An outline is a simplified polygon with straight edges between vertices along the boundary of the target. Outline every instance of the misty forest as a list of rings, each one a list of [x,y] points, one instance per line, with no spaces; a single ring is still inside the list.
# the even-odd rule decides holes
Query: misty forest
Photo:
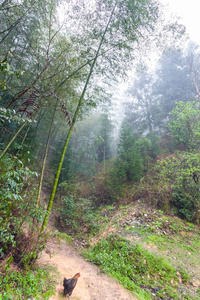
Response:
[[[190,39],[186,29],[177,16],[165,14],[163,5],[155,0],[84,0],[77,1],[54,0],[2,0],[0,4],[0,300],[41,299],[64,299],[63,288],[63,277],[72,277],[80,271],[81,275],[70,299],[139,299],[177,299],[200,300],[200,259],[198,255],[200,248],[200,179],[200,46]],[[83,262],[92,270],[89,274]],[[99,279],[105,281],[101,286]],[[97,265],[99,272],[94,271]]]

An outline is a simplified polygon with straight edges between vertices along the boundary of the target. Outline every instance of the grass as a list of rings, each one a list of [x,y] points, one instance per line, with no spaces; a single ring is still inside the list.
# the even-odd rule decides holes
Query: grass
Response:
[[[177,218],[174,218],[158,214],[157,216],[154,212],[153,218],[150,217],[146,224],[144,226],[144,221],[141,225],[133,226],[126,226],[123,233],[126,237],[130,239],[133,243],[137,243],[148,249],[150,251],[161,255],[166,258],[174,265],[178,265],[188,270],[190,274],[199,279],[200,273],[200,258],[198,254],[200,250],[200,246],[199,235],[200,231],[198,226],[183,221]],[[139,239],[134,239],[134,236],[139,237]]]
[[[117,243],[122,242],[126,244],[125,248],[116,247],[115,251],[112,247],[115,243],[111,242],[110,237],[105,240],[101,240],[92,248],[84,252],[85,257],[89,260],[98,265],[107,273],[118,280],[124,287],[139,295],[140,299],[200,299],[200,289],[193,287],[193,282],[198,281],[200,274],[200,259],[198,254],[200,250],[199,234],[200,232],[198,226],[184,221],[176,217],[172,217],[164,215],[163,211],[150,210],[147,208],[142,210],[140,207],[128,205],[126,206],[121,206],[109,225],[115,228],[115,232],[119,234]],[[128,260],[131,251],[135,251],[135,258]],[[141,256],[146,263],[141,264]],[[161,270],[166,267],[164,274]],[[126,272],[131,272],[131,276]]]
[[[13,271],[9,268],[4,272],[0,274],[0,300],[14,300],[31,299],[38,300],[42,299],[44,300],[48,300],[50,296],[55,294],[55,290],[56,282],[55,278],[56,276],[56,272],[54,268],[50,267],[44,269],[38,267],[34,270],[21,270]]]
[[[128,240],[117,235],[110,235],[104,240],[100,240],[94,247],[84,251],[83,254],[87,259],[96,264],[107,273],[115,278],[126,288],[130,290],[134,293],[141,299],[187,299],[200,299],[186,293],[181,294],[177,291],[180,283],[180,275],[181,277],[181,286],[186,285],[191,278],[183,268],[177,269],[170,264],[169,261],[144,249],[141,245],[134,245]]]
[[[53,236],[57,238],[57,241],[60,245],[60,239],[67,242],[67,243],[72,244],[73,242],[73,238],[67,234],[66,233],[62,233],[57,230],[56,230],[53,235]]]

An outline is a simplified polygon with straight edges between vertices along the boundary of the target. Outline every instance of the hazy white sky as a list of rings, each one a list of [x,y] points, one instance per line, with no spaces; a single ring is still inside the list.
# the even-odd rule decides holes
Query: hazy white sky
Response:
[[[200,0],[159,0],[160,2],[164,4],[168,4],[168,7],[169,11],[173,12],[179,16],[181,17],[181,21],[186,27],[186,29],[191,39],[195,42],[200,45]]]
[[[186,26],[186,30],[190,37],[190,39],[200,45],[200,0],[157,0],[164,4],[169,6],[168,7],[167,11],[169,15],[169,13],[173,13],[179,16],[180,18],[180,22]],[[124,90],[126,90],[129,83],[121,83],[120,86],[118,98],[123,99],[119,101],[123,101],[125,97]],[[132,78],[131,75],[130,78]]]

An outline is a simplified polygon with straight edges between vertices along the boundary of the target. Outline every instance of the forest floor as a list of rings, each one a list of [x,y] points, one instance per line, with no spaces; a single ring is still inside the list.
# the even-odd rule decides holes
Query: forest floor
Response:
[[[42,253],[39,258],[38,263],[39,265],[47,266],[45,265],[56,267],[59,274],[57,281],[56,291],[56,295],[51,297],[50,300],[58,300],[65,299],[63,292],[63,277],[69,278],[73,277],[75,273],[80,272],[81,276],[79,279],[71,297],[71,299],[82,300],[134,300],[138,299],[129,292],[122,287],[121,288],[120,284],[108,276],[101,272],[99,268],[84,259],[73,246],[62,240],[61,240],[59,244],[56,238],[52,238],[48,241],[46,249]]]

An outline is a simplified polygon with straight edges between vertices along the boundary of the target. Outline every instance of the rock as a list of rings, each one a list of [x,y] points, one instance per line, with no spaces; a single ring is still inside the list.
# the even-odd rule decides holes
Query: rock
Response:
[[[157,288],[153,288],[154,292],[157,292],[161,290],[161,288],[159,287],[155,287]]]
[[[199,280],[194,280],[192,283],[192,284],[195,288],[199,288],[200,282]]]

